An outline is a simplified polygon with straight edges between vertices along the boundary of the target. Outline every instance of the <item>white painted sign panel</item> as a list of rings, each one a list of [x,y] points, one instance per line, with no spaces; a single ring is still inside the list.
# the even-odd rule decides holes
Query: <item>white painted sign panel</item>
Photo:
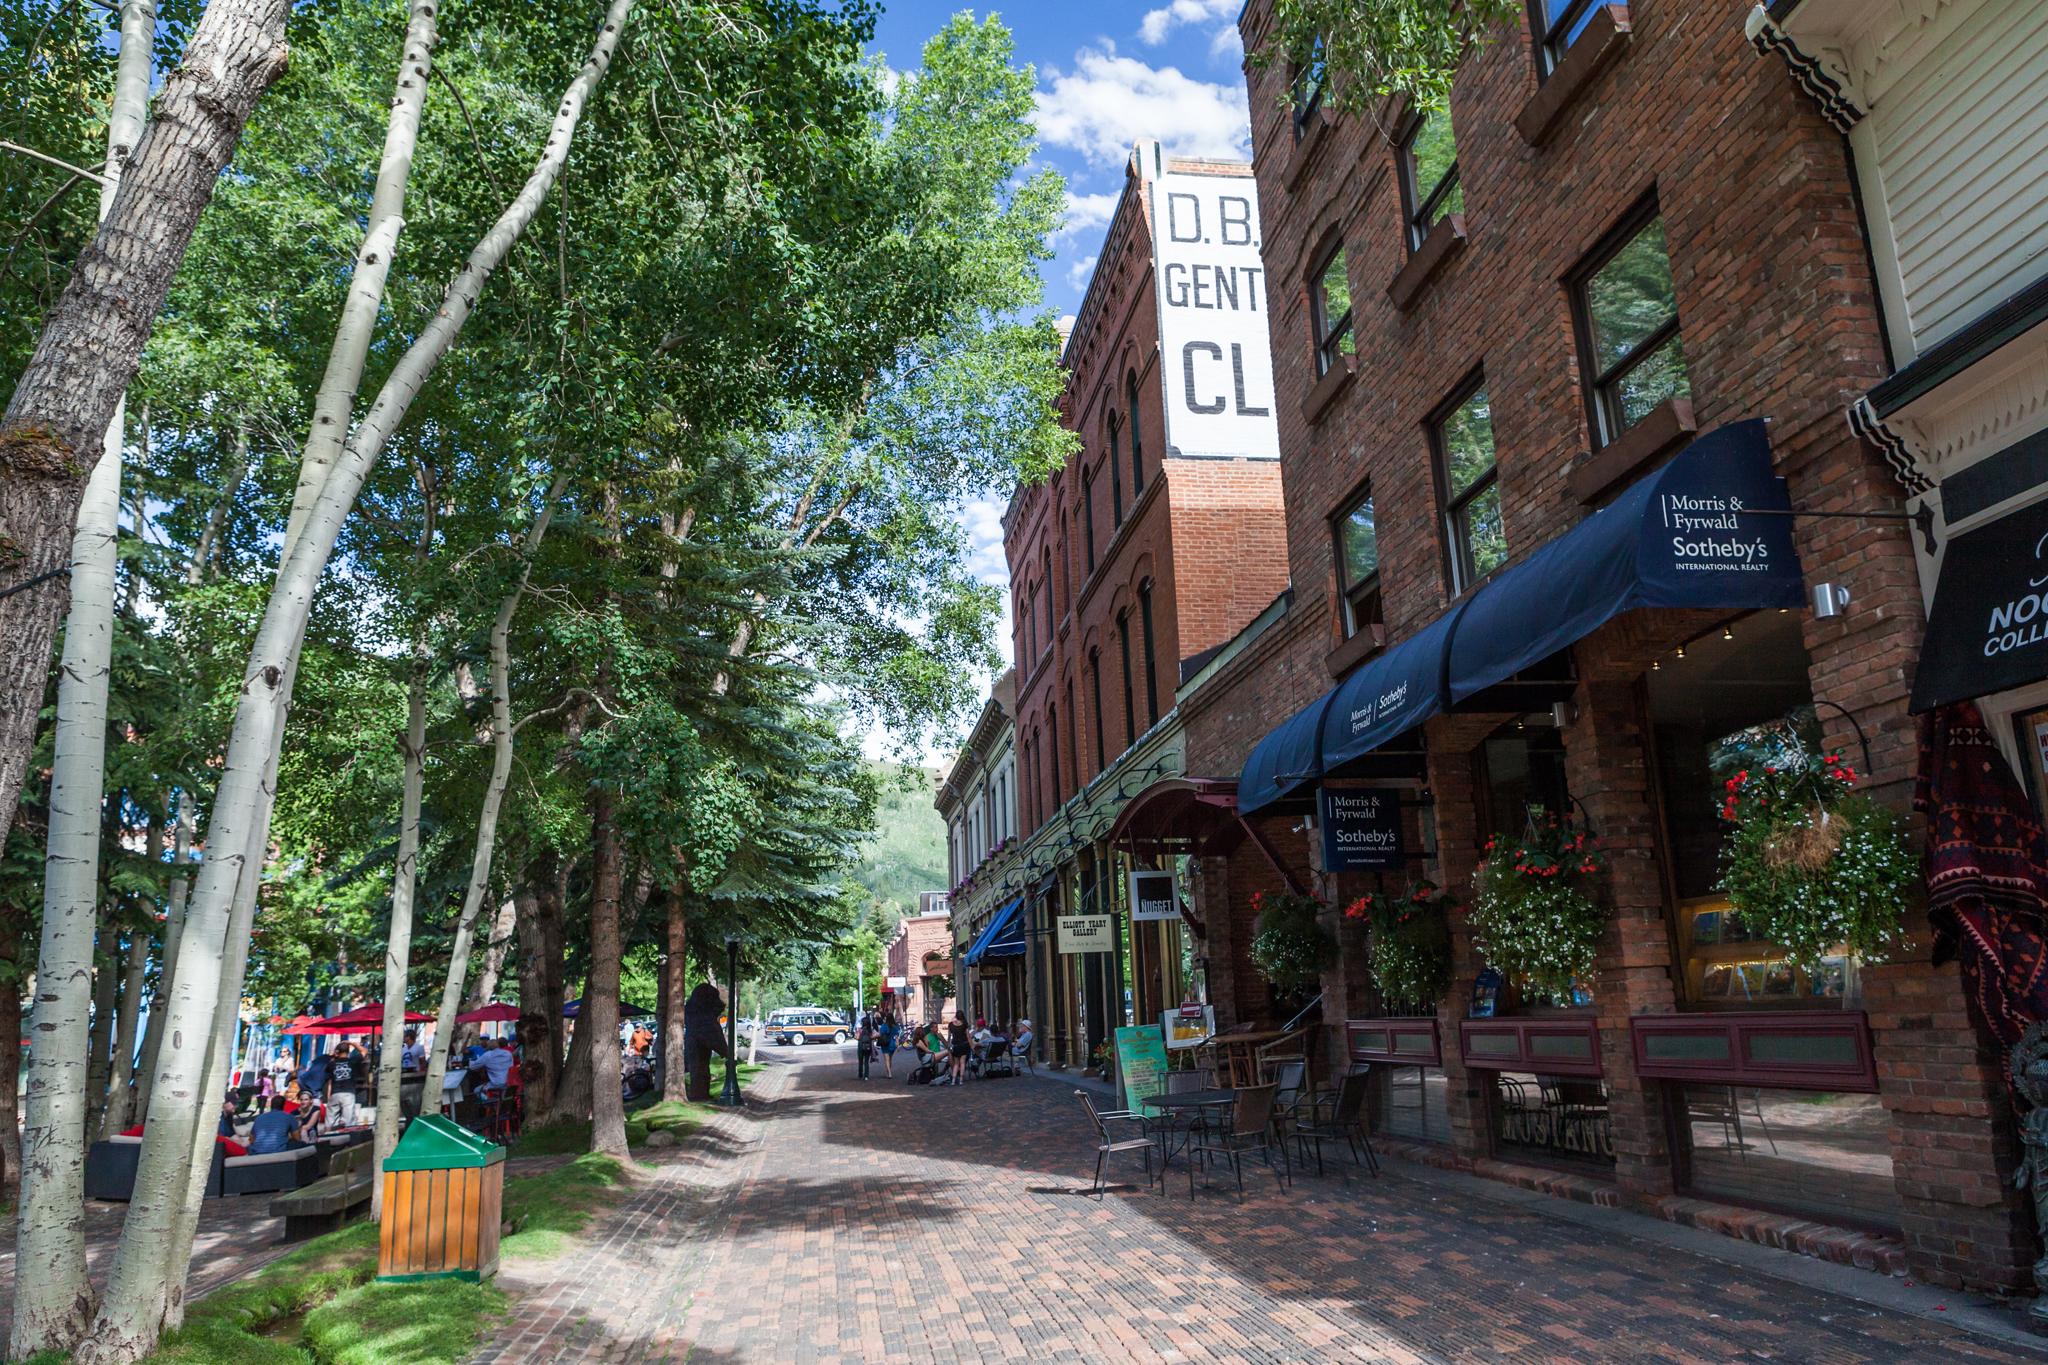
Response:
[[[1165,172],[1150,181],[1167,444],[1173,456],[1279,458],[1269,333],[1269,292],[1263,267],[1256,187],[1251,178]]]

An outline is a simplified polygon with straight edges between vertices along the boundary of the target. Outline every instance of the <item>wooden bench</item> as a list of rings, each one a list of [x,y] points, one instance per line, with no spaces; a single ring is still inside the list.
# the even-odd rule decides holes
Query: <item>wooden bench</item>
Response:
[[[355,1210],[371,1203],[373,1180],[373,1144],[365,1143],[342,1149],[331,1156],[328,1176],[273,1199],[269,1207],[271,1215],[285,1218],[285,1241],[295,1241],[337,1228],[349,1221]]]

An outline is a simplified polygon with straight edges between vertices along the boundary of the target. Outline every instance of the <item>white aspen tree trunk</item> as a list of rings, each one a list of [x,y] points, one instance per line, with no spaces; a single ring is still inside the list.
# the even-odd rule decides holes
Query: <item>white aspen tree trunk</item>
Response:
[[[180,949],[189,889],[188,863],[196,825],[195,804],[189,792],[180,790],[173,843],[173,865],[181,870],[170,880],[168,909],[162,939],[157,986],[152,996],[141,1056],[136,1069],[132,1115],[147,1113],[151,1078],[154,1074],[163,1031],[164,1009]]]
[[[471,253],[434,317],[402,356],[322,487],[299,537],[291,541],[254,641],[214,806],[209,843],[222,851],[203,862],[187,913],[186,942],[170,1001],[162,1055],[152,1091],[149,1121],[163,1130],[140,1154],[135,1191],[93,1336],[77,1354],[81,1365],[128,1365],[151,1349],[163,1325],[162,1305],[182,1297],[163,1293],[165,1276],[182,1280],[192,1237],[181,1210],[205,1113],[209,1015],[215,1005],[239,998],[252,910],[237,911],[236,882],[268,836],[257,824],[267,812],[265,785],[280,740],[285,673],[296,658],[315,590],[361,485],[418,393],[453,344],[489,278],[525,230],[561,172],[590,93],[602,79],[635,0],[612,0],[594,47],[561,101],[546,144],[525,184]]]
[[[83,1217],[90,1000],[99,870],[125,399],[116,399],[70,540],[72,602],[65,629],[52,768],[43,922],[30,1033],[33,1042],[25,1090],[21,1203],[17,1217],[16,1291],[8,1351],[17,1358],[73,1346],[92,1318],[93,1298],[86,1266]],[[121,8],[119,57],[108,129],[108,160],[98,212],[103,225],[114,205],[127,154],[144,133],[156,21],[153,0],[125,0]],[[0,844],[4,844],[16,792],[7,785],[13,757],[0,752]],[[38,675],[28,709],[39,710],[42,684]]]
[[[382,1028],[384,1044],[380,1053],[373,1144],[372,1219],[381,1219],[383,1206],[382,1164],[395,1148],[399,1132],[399,1095],[402,1073],[402,1036],[419,851],[426,719],[427,644],[423,623],[415,635],[412,674],[408,691],[407,724],[404,739],[400,839],[392,893],[392,909],[386,949]],[[421,553],[425,553],[433,519],[431,505],[426,512],[427,535],[422,538]]]
[[[0,846],[8,834],[41,702],[53,632],[66,597],[60,580],[85,486],[102,453],[102,439],[139,364],[150,328],[161,309],[196,225],[257,101],[285,67],[287,0],[210,0],[160,91],[146,131],[142,104],[121,105],[126,132],[112,144],[108,178],[119,190],[103,196],[100,229],[78,258],[0,417],[0,537],[7,583],[46,582],[0,600]],[[153,5],[122,4],[122,30],[154,30]],[[125,83],[148,100],[147,70],[141,81]],[[117,68],[117,103],[124,87]]]
[[[510,711],[509,631],[530,577],[531,565],[567,483],[567,474],[558,472],[522,544],[520,571],[514,586],[501,600],[489,635],[493,766],[478,815],[478,827],[471,872],[457,924],[438,1009],[425,1086],[425,1102],[437,1102],[444,1079],[473,938],[474,925],[488,888],[499,816],[512,765],[516,730]]]
[[[754,1027],[750,1036],[747,1060],[749,1064],[756,1063],[760,1036],[763,1031],[763,1016],[761,1010],[761,993],[758,985],[755,992]]]

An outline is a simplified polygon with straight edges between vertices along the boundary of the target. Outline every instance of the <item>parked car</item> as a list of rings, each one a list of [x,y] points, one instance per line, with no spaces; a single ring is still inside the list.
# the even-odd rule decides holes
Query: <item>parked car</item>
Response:
[[[771,1015],[768,1027],[777,1044],[798,1046],[814,1042],[846,1043],[851,1035],[849,1025],[841,1018],[824,1010],[783,1010]]]

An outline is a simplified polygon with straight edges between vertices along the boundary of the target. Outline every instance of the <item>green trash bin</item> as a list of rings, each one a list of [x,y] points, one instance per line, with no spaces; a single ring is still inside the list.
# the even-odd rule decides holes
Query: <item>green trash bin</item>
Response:
[[[505,1149],[435,1114],[413,1119],[382,1171],[383,1195],[378,1279],[391,1282],[453,1277],[477,1282],[496,1273],[502,1212]]]

